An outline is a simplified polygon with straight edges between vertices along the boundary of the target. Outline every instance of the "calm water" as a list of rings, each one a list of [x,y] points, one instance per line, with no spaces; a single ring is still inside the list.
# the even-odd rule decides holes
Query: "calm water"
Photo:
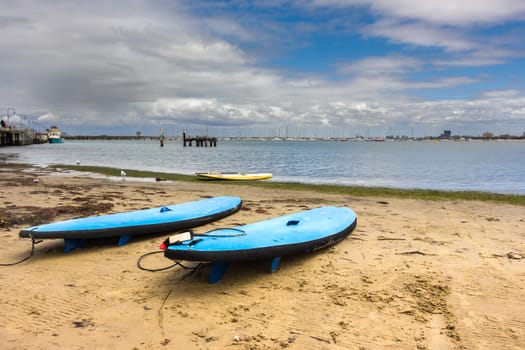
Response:
[[[444,142],[434,143],[430,141],[412,142],[345,142],[323,141],[312,142],[300,141],[219,141],[217,147],[182,147],[181,142],[167,141],[162,149],[157,141],[70,141],[60,144],[50,144],[0,148],[0,154],[17,154],[16,161],[39,165],[54,164],[75,164],[78,159],[82,165],[95,165],[186,174],[207,171],[273,172],[275,181],[289,181],[311,183],[335,183],[339,184],[451,190],[477,190],[502,193],[525,194],[525,142]]]

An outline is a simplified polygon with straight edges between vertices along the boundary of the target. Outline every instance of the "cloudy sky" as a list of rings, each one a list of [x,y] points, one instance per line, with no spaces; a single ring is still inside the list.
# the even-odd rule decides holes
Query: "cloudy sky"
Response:
[[[7,116],[9,107],[15,108],[16,115],[46,128],[54,123],[70,134],[157,134],[160,127],[177,134],[180,129],[217,131],[232,130],[264,134],[279,132],[285,128],[300,135],[321,129],[343,132],[345,136],[368,133],[378,136],[394,135],[437,136],[446,128],[458,135],[479,135],[485,131],[521,135],[525,130],[525,0],[354,0],[182,1],[168,0],[78,1],[0,0],[0,116]]]

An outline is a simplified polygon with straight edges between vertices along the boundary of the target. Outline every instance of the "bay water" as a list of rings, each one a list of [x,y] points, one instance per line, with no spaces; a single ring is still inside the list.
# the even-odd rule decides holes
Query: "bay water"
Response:
[[[46,144],[0,148],[0,155],[9,156],[10,161],[45,166],[51,164],[75,164],[103,166],[125,169],[143,170],[185,174],[213,171],[254,173],[265,172],[273,173],[272,181],[352,185],[449,190],[469,190],[513,194],[525,194],[525,141],[471,141],[467,142],[397,141],[376,142],[350,141],[219,141],[215,147],[184,147],[180,141],[165,141],[164,148],[155,140],[68,140],[62,144]]]

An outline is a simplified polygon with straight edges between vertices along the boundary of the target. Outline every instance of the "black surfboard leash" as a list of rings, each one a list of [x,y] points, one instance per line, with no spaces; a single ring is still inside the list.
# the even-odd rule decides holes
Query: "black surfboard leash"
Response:
[[[198,237],[200,236],[217,237],[221,237],[225,238],[230,237],[245,236],[246,232],[240,229],[236,228],[217,228],[208,231],[204,233],[194,233],[193,230],[189,230],[191,238],[187,244],[191,246],[203,240],[201,239],[193,239],[194,236]],[[152,272],[157,272],[167,270],[174,267],[179,266],[185,269],[192,270],[196,270],[206,264],[200,263],[192,267],[186,266],[180,262],[176,262],[168,266],[154,269],[147,268],[142,265],[142,260],[148,256],[156,254],[164,253],[164,249],[159,251],[154,251],[146,253],[139,257],[137,263],[137,267],[142,270]],[[228,230],[233,231],[237,231],[237,233],[229,234],[213,234],[213,232],[222,231]],[[168,244],[168,238],[164,243],[164,244]]]
[[[203,264],[199,263],[195,266],[190,267],[183,264],[179,262],[176,262],[168,266],[153,269],[151,268],[147,268],[142,265],[142,260],[148,256],[163,253],[165,252],[161,250],[157,251],[154,251],[146,253],[139,257],[137,261],[137,267],[142,270],[152,272],[158,272],[170,269],[179,266],[184,269],[191,270],[196,270],[202,266],[202,265]]]
[[[31,250],[29,255],[25,257],[18,261],[10,263],[0,263],[0,266],[8,267],[9,266],[13,266],[21,263],[31,258],[34,254],[35,248],[35,244],[42,242],[40,241],[42,240],[37,241],[34,239],[32,231],[29,231],[29,235],[31,239]]]

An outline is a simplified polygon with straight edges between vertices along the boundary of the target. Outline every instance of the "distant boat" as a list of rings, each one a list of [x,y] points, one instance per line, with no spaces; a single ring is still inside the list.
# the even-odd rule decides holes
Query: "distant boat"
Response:
[[[48,132],[48,142],[51,143],[63,143],[64,141],[61,137],[61,131],[55,126],[51,126],[51,128],[47,130]]]

